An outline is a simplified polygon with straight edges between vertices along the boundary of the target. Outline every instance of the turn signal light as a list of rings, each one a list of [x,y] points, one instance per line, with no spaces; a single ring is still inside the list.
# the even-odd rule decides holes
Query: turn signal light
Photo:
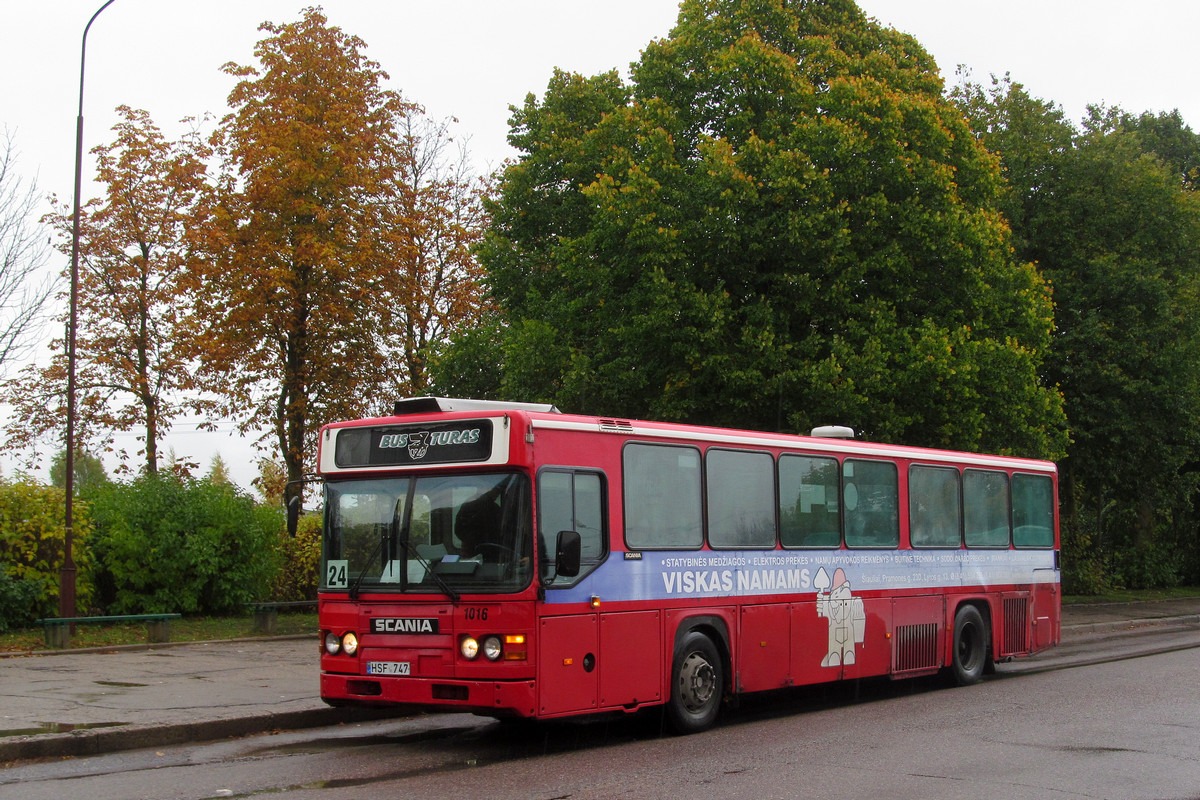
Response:
[[[526,637],[523,635],[505,635],[504,660],[508,661],[527,660],[527,652]]]

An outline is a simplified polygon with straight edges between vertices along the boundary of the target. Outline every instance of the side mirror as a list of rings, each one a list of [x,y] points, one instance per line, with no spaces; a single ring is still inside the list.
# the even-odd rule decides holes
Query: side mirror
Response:
[[[580,571],[582,543],[580,534],[572,530],[563,530],[558,533],[556,551],[556,575],[564,577],[577,577]]]

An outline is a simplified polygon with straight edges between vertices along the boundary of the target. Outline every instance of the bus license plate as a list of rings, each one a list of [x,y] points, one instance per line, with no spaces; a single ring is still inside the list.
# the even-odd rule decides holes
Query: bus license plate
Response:
[[[410,675],[410,662],[374,662],[367,662],[366,674],[371,675],[393,675],[406,676]]]

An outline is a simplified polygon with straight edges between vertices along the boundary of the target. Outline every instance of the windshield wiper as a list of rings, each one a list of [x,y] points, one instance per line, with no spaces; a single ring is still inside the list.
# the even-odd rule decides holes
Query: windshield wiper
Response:
[[[378,543],[368,557],[363,568],[359,573],[353,584],[349,589],[348,596],[351,601],[357,601],[360,593],[360,587],[368,571],[369,566],[374,560],[376,555],[380,554],[384,545],[389,539],[385,536],[381,536]]]
[[[414,548],[410,548],[408,535],[410,530],[411,512],[406,512],[403,529],[400,529],[401,500],[397,500],[396,508],[393,516],[392,527],[392,540],[398,542],[406,557],[416,561],[426,570],[426,574],[432,577],[437,586],[455,605],[460,601],[460,595],[434,569],[432,564]],[[407,510],[412,508],[411,498],[408,499]],[[407,575],[404,576],[407,584]]]

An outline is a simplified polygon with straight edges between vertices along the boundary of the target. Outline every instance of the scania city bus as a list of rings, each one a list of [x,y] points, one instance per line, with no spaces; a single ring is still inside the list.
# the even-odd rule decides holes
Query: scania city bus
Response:
[[[504,717],[549,718],[661,706],[677,731],[694,732],[713,725],[723,701],[742,693],[871,676],[903,678],[943,671],[962,684],[975,682],[997,661],[1028,655],[1059,642],[1060,618],[1056,467],[1049,462],[856,441],[848,429],[830,428],[799,436],[564,414],[549,406],[416,397],[397,402],[392,416],[327,425],[320,433],[319,472],[324,480],[324,538],[320,585],[321,695],[334,705],[414,705]]]

